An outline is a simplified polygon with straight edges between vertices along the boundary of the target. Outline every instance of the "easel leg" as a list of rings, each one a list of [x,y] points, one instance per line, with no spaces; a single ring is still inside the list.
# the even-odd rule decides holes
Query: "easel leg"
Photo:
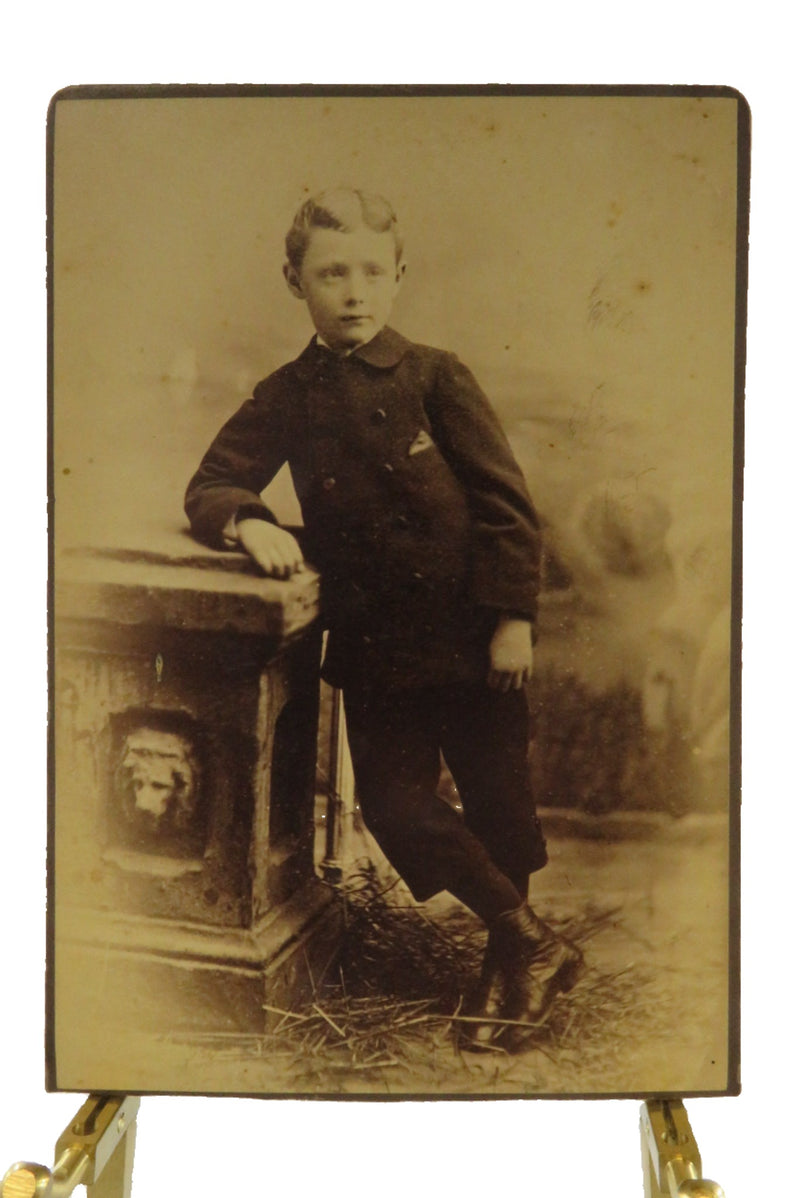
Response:
[[[650,1100],[640,1107],[640,1128],[645,1198],[724,1198],[724,1192],[716,1182],[703,1178],[700,1154],[683,1103],[679,1100]]]
[[[658,1175],[655,1168],[651,1154],[651,1143],[647,1116],[643,1107],[640,1123],[640,1136],[644,1191],[644,1198],[663,1198]]]
[[[87,1186],[87,1198],[131,1198],[136,1131],[136,1122],[133,1121],[117,1146],[105,1167],[95,1182]]]

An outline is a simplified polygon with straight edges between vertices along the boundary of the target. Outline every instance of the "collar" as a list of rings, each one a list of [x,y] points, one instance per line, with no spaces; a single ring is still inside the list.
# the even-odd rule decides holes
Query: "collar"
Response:
[[[358,359],[378,369],[389,369],[397,365],[409,349],[411,344],[407,339],[386,325],[368,342],[354,350],[342,360],[348,361]],[[332,353],[330,349],[319,342],[315,336],[297,360],[297,365],[303,367],[319,365],[320,359],[327,360]]]

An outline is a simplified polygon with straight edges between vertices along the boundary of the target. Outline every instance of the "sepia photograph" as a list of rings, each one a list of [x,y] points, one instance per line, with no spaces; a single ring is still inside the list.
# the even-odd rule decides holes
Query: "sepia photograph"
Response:
[[[182,87],[67,88],[52,100],[49,122],[50,455],[51,537],[47,1081],[49,1090],[369,1099],[734,1095],[739,1090],[739,710],[743,384],[749,153],[748,105],[732,88]]]

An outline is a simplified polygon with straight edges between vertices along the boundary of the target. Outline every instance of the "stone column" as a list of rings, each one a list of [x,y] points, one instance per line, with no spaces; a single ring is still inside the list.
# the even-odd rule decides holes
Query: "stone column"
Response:
[[[314,793],[319,684],[318,576],[308,570],[285,582],[265,578],[240,554],[214,554],[175,532],[147,548],[64,551],[56,561],[54,595],[53,758],[51,809],[51,995],[54,999],[58,1085],[102,1088],[103,1078],[61,1078],[61,1059],[76,1058],[74,1038],[109,1019],[144,1031],[176,1026],[257,1028],[263,1025],[263,1005],[291,1006],[313,988],[336,946],[336,894],[316,877],[314,862]]]

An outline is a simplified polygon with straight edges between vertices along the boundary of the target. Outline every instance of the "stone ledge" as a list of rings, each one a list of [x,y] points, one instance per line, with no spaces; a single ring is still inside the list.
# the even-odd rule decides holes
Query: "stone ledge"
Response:
[[[572,838],[612,842],[628,840],[650,840],[656,838],[679,840],[688,839],[697,844],[705,838],[728,834],[729,820],[727,812],[688,813],[679,817],[664,812],[618,811],[596,815],[575,809],[538,807],[538,813],[546,836],[554,838]]]
[[[75,547],[62,550],[57,556],[55,572],[55,616],[59,619],[93,620],[125,626],[160,626],[192,631],[228,631],[286,640],[300,634],[315,621],[319,613],[319,575],[308,567],[284,581],[263,576],[249,559],[237,552],[216,552],[192,541],[187,535],[167,531],[147,547]]]
[[[111,911],[102,912],[84,908],[59,908],[55,929],[56,946],[77,946],[117,957],[166,961],[177,968],[221,970],[260,976],[326,917],[338,903],[337,893],[319,880],[312,879],[285,903],[274,909],[253,929],[215,927],[158,917],[133,916]]]

